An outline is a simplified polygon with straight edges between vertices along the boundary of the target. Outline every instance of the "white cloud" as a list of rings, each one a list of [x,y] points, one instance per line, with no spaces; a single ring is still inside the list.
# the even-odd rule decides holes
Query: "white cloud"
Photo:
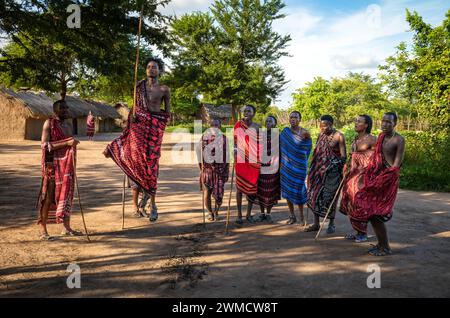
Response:
[[[283,20],[274,25],[275,30],[282,34],[291,33],[292,40],[289,49],[290,57],[285,57],[280,60],[280,65],[285,69],[286,79],[291,80],[286,86],[286,90],[280,95],[275,104],[283,108],[289,107],[292,101],[291,94],[298,88],[311,81],[318,76],[326,78],[345,75],[348,71],[359,72],[376,75],[378,71],[376,66],[381,63],[389,56],[393,54],[400,41],[411,40],[411,34],[405,32],[410,28],[405,19],[406,8],[418,11],[428,23],[436,24],[442,21],[446,11],[439,0],[431,0],[425,3],[419,3],[408,0],[386,0],[377,5],[372,5],[363,10],[350,14],[337,16],[321,16],[302,8],[285,8],[293,13]]]
[[[359,69],[366,68],[375,68],[379,65],[380,61],[373,57],[369,56],[354,54],[356,55],[351,54],[347,55],[336,55],[331,58],[332,63],[336,69],[349,70]]]
[[[172,0],[166,7],[162,8],[161,12],[168,15],[175,15],[179,16],[186,13],[196,11],[204,11],[208,10],[209,6],[212,4],[213,0]]]

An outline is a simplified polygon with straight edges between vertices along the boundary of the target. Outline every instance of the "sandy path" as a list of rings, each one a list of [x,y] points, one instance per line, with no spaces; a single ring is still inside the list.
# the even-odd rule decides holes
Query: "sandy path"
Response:
[[[284,225],[288,215],[284,202],[274,209],[274,224],[245,225],[241,228],[232,227],[232,235],[224,236],[224,221],[207,225],[206,232],[202,227],[201,199],[197,183],[198,173],[196,165],[185,160],[182,164],[174,165],[171,150],[176,140],[174,134],[166,134],[161,165],[158,199],[160,218],[156,224],[149,224],[148,219],[132,219],[131,205],[127,205],[126,229],[121,231],[121,195],[122,175],[113,162],[102,157],[101,152],[113,135],[100,135],[95,143],[83,141],[79,148],[79,179],[88,228],[92,234],[92,244],[87,244],[83,238],[58,238],[53,242],[38,242],[34,205],[40,181],[40,150],[38,142],[0,143],[0,297],[26,296],[103,297],[328,297],[356,296],[369,297],[450,296],[450,274],[447,269],[450,262],[450,194],[406,191],[400,190],[393,220],[387,224],[395,255],[383,258],[375,258],[365,254],[369,244],[356,244],[345,241],[341,236],[350,231],[350,225],[343,215],[337,215],[337,233],[314,242],[312,233],[301,233],[298,226]],[[81,289],[69,289],[66,285],[68,263],[76,262],[81,268]],[[381,268],[381,289],[370,289],[366,287],[367,267],[377,263]],[[75,228],[83,229],[77,204],[75,204],[73,223]],[[54,225],[50,227],[50,234],[58,235],[60,228]],[[225,207],[220,213],[225,216]]]

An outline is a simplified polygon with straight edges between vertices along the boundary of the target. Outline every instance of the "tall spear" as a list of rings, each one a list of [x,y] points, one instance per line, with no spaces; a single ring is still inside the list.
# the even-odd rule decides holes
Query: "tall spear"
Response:
[[[136,102],[136,96],[137,90],[136,86],[138,79],[138,67],[139,63],[140,47],[140,41],[142,25],[142,21],[143,15],[144,5],[142,5],[139,20],[138,35],[138,39],[136,57],[135,65],[134,80],[135,86],[134,84],[133,104],[133,116],[135,116]]]
[[[143,15],[144,5],[142,4],[140,13],[138,31],[138,40],[136,52],[136,57],[134,73],[134,84],[133,101],[132,112],[133,120],[135,117],[136,107],[136,103],[137,87],[136,89],[138,78],[138,71],[140,47],[140,41]],[[124,211],[125,205],[125,183],[126,175],[124,175],[123,187],[122,196],[122,229],[124,229],[124,221],[125,215]]]

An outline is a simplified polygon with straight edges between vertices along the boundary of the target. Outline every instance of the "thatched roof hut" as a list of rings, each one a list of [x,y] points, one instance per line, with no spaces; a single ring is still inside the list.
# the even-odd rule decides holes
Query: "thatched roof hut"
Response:
[[[11,115],[0,117],[0,139],[7,140],[20,140],[27,139],[38,140],[41,138],[42,128],[45,121],[53,115],[53,103],[59,96],[55,95],[53,98],[41,92],[25,91],[14,91],[10,89],[0,87],[0,113]],[[84,100],[74,96],[66,96],[66,101],[69,107],[69,114],[72,119],[73,130],[76,135],[86,135],[86,119],[90,110],[97,120],[96,130],[100,132],[111,131],[115,128],[114,120],[121,117],[113,107],[102,103]]]
[[[211,104],[202,104],[201,111],[201,118],[203,122],[204,123],[208,123],[213,119],[219,119],[221,120],[223,125],[231,125],[233,124],[232,119],[232,106],[227,104],[218,106]]]
[[[120,116],[120,118],[115,120],[115,122],[116,126],[124,128],[125,127],[127,123],[130,110],[126,103],[120,102],[118,103],[116,103],[116,105],[114,107],[119,114]]]

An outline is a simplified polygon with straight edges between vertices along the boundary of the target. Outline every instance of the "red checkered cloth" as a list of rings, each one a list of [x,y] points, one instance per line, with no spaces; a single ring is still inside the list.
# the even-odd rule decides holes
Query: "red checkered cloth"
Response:
[[[147,193],[152,195],[156,193],[157,187],[157,180],[159,172],[159,159],[161,155],[161,146],[166,125],[170,116],[168,112],[150,112],[148,109],[148,103],[146,99],[146,86],[145,79],[137,84],[136,105],[136,116],[134,124],[131,120],[132,113],[130,113],[128,123],[121,136],[114,140],[107,148],[111,157],[118,166],[122,169],[125,174]]]
[[[70,218],[74,192],[74,176],[75,172],[74,165],[74,158],[76,158],[76,147],[66,147],[54,150],[55,147],[68,141],[73,140],[73,137],[67,137],[60,126],[59,119],[51,119],[50,126],[50,142],[42,144],[42,184],[38,203],[39,213],[38,223],[42,222],[42,208],[50,187],[54,187],[54,195],[50,208],[47,223],[62,223],[65,218]],[[52,160],[46,162],[46,155],[52,157]]]

